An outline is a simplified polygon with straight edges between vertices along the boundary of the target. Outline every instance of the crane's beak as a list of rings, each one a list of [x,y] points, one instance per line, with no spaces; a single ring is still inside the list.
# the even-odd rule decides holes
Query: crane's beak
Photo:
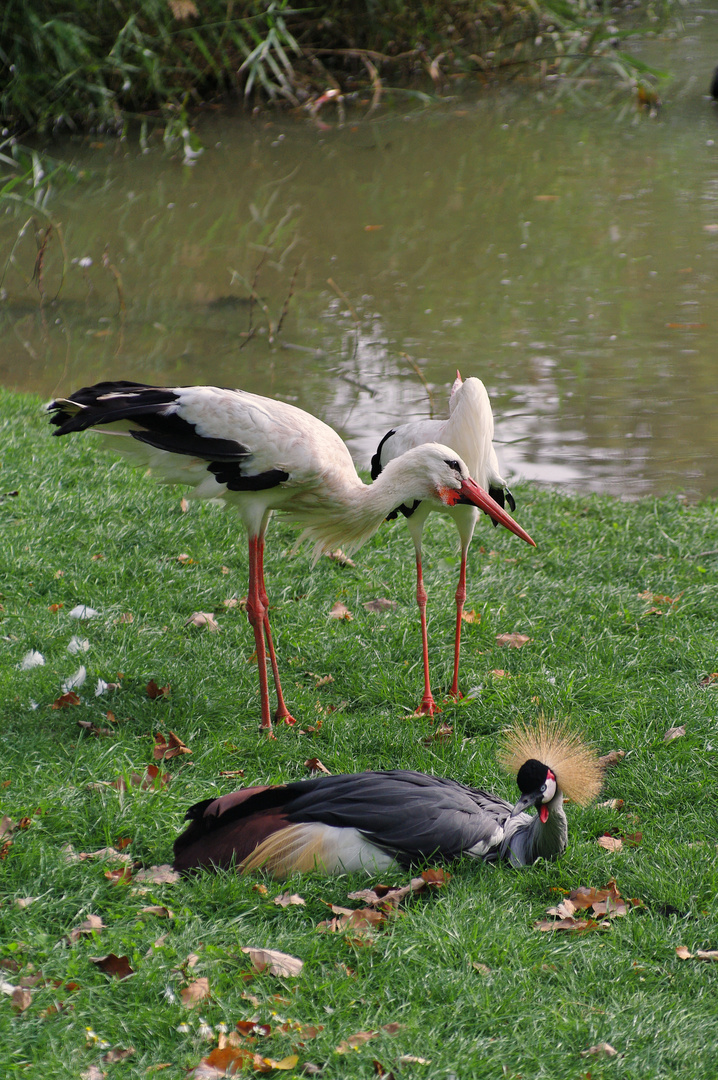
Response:
[[[462,482],[458,503],[475,505],[489,515],[495,523],[500,524],[532,546],[536,546],[535,542],[523,528],[485,491],[470,478]]]
[[[545,793],[540,788],[535,791],[530,793],[523,794],[511,811],[510,817],[514,817],[523,812],[533,807],[539,806],[542,802]]]

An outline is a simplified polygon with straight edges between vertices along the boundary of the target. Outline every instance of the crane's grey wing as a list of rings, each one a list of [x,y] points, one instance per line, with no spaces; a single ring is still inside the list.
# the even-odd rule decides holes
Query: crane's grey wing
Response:
[[[306,782],[287,785],[288,799],[285,805],[288,820],[295,822],[317,822],[357,830],[371,842],[391,854],[403,865],[436,856],[449,860],[465,853],[480,857],[490,857],[503,841],[504,825],[511,812],[511,804],[486,792],[469,788],[455,781],[406,770],[394,770],[389,772],[352,774],[321,778],[308,788]]]

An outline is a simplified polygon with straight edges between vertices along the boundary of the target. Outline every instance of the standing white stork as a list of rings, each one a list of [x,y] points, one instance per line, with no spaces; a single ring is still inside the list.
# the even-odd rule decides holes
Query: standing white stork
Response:
[[[564,851],[567,841],[567,822],[563,806],[563,793],[583,806],[600,791],[603,770],[594,752],[575,734],[557,724],[540,722],[534,730],[519,726],[505,738],[499,760],[508,771],[515,773],[521,797],[515,805],[493,794],[452,780],[407,770],[326,776],[275,786],[252,787],[193,805],[185,815],[190,824],[174,844],[174,868],[179,871],[234,866],[243,873],[262,869],[278,879],[309,870],[333,875],[363,870],[371,874],[436,858],[451,859],[465,854],[489,862],[504,859],[514,866],[530,865],[539,858],[554,859]],[[534,817],[524,811],[534,806],[539,810]]]
[[[505,502],[515,511],[515,501],[499,471],[497,458],[493,447],[494,423],[489,397],[482,380],[474,377],[463,380],[458,370],[449,401],[449,418],[445,420],[421,420],[393,428],[383,436],[371,461],[371,477],[376,481],[389,463],[409,450],[429,442],[437,441],[452,447],[467,464],[470,473],[503,509]],[[407,501],[390,515],[395,518],[400,511],[405,517],[416,551],[417,599],[420,613],[424,678],[424,695],[415,713],[433,715],[437,708],[430,686],[426,613],[427,594],[423,583],[422,560],[422,535],[426,520],[431,512],[438,511],[450,515],[459,533],[461,552],[460,574],[456,594],[456,619],[453,678],[449,696],[457,698],[463,608],[466,598],[466,568],[467,554],[478,516],[477,508],[467,505],[440,505],[435,502]]]
[[[263,567],[264,537],[273,510],[281,511],[291,521],[305,527],[301,538],[313,541],[314,556],[340,545],[353,552],[370,538],[390,512],[406,500],[428,500],[439,505],[467,502],[482,509],[530,544],[534,542],[470,476],[467,468],[454,451],[437,443],[418,447],[390,464],[377,484],[365,485],[358,476],[346,445],[332,428],[293,405],[238,390],[211,386],[159,387],[122,381],[100,383],[49,403],[56,436],[91,428],[104,436],[106,448],[119,451],[134,464],[149,467],[161,482],[189,484],[196,498],[220,497],[236,508],[247,530],[249,549],[249,585],[247,613],[254,632],[260,680],[261,728],[272,731],[265,656],[269,653],[279,703],[274,719],[295,722],[284,702],[270,628]]]

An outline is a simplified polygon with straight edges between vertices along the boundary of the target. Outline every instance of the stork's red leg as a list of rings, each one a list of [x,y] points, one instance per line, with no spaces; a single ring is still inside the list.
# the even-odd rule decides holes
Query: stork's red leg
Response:
[[[466,598],[466,562],[467,554],[466,550],[462,548],[461,562],[459,580],[455,596],[456,606],[456,622],[454,656],[454,670],[453,679],[449,696],[455,699],[459,696],[458,685],[458,680],[463,610]]]
[[[257,542],[257,566],[259,581],[260,597],[264,610],[263,627],[277,694],[277,709],[274,716],[275,722],[283,721],[290,725],[296,724],[296,720],[289,712],[284,701],[281,686],[276,655],[273,644],[268,613],[269,607],[268,598],[264,583],[263,557],[264,553],[264,538],[260,536]]]
[[[436,706],[430,687],[427,626],[426,619],[426,611],[427,595],[423,583],[421,556],[417,553],[416,563],[417,585],[416,595],[420,613],[424,678],[424,694],[421,702],[415,711],[415,715],[433,715],[441,710]]]
[[[261,549],[264,543],[260,537],[250,535],[248,540],[249,556],[249,585],[247,603],[247,615],[254,632],[260,685],[261,713],[261,728],[269,733],[272,731],[272,726],[269,703],[264,630],[264,624],[266,617],[266,593],[263,586],[262,563]]]

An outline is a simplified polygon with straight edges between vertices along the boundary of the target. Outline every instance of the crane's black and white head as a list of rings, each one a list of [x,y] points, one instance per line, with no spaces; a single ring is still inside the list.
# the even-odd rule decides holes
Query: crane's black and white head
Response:
[[[541,717],[532,725],[518,725],[504,735],[498,759],[505,769],[515,775],[522,796],[513,809],[512,816],[535,805],[539,810],[539,816],[544,824],[548,817],[548,806],[555,798],[565,795],[578,805],[586,805],[599,794],[603,780],[603,768],[595,751],[574,731],[569,730],[566,724]]]
[[[545,824],[548,819],[549,813],[548,805],[555,797],[559,789],[556,776],[548,766],[533,757],[523,763],[516,777],[518,786],[522,794],[511,813],[512,817],[532,807],[537,807],[540,820]]]

